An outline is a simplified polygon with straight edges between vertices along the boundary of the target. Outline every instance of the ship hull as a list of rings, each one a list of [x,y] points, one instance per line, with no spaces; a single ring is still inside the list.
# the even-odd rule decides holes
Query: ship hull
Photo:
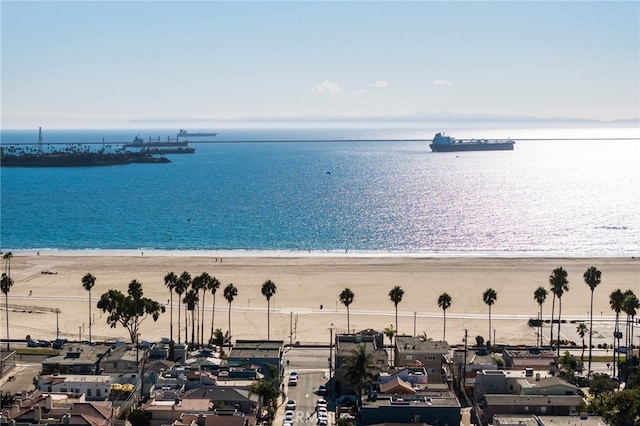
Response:
[[[455,152],[478,151],[495,151],[514,150],[514,142],[486,143],[469,143],[438,144],[433,143],[429,145],[433,152]]]

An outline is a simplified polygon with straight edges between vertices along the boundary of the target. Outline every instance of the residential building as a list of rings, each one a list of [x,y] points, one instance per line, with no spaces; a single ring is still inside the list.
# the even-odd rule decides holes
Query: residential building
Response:
[[[438,389],[420,389],[415,395],[384,395],[376,394],[364,401],[361,411],[361,426],[389,423],[411,423],[437,425],[459,426],[461,417],[461,406],[455,394],[448,389],[446,385],[440,384]]]
[[[335,391],[340,394],[349,389],[349,385],[345,381],[343,368],[346,359],[352,355],[353,351],[357,350],[359,346],[363,345],[367,354],[372,354],[372,363],[376,369],[374,374],[387,369],[388,361],[388,354],[383,345],[384,334],[371,329],[367,329],[355,334],[339,334],[335,336],[335,354],[333,367],[335,372],[333,379],[335,384]]]
[[[111,387],[111,376],[107,375],[43,375],[38,378],[37,388],[44,392],[71,393],[80,396],[84,393],[86,400],[105,400],[109,398]]]
[[[3,408],[2,420],[8,420],[9,424],[53,424],[75,426],[108,426],[111,422],[111,407],[109,403],[87,402],[84,398],[84,394],[79,397],[70,394],[58,393],[47,393],[37,390],[20,397],[14,406]]]
[[[112,348],[108,345],[74,344],[69,344],[65,346],[63,351],[58,355],[45,358],[42,362],[42,374],[51,374],[57,372],[68,374],[99,374],[101,370],[101,363],[111,352]]]
[[[549,371],[554,372],[557,366],[558,358],[555,351],[548,348],[529,348],[507,347],[503,351],[503,356],[505,363],[505,369],[526,370],[524,369],[531,368],[535,370]]]
[[[279,376],[283,374],[283,365],[282,365],[284,350],[284,342],[281,340],[237,340],[227,358],[227,365],[230,367],[243,367],[256,366],[260,372],[266,377],[270,377],[270,371],[267,365],[274,365]]]
[[[395,364],[397,367],[410,366],[421,366],[426,369],[429,383],[448,383],[452,381],[451,372],[448,357],[451,350],[449,344],[445,341],[439,341],[425,340],[419,337],[409,336],[396,336],[394,349],[395,355]]]
[[[112,374],[131,373],[135,374],[140,370],[139,366],[142,365],[145,353],[145,349],[137,349],[135,345],[129,344],[121,345],[112,350],[111,353],[106,356],[102,364],[102,371],[107,374]]]

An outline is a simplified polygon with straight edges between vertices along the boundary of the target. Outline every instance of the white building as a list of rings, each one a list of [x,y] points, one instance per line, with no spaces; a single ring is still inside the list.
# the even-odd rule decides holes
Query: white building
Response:
[[[102,375],[98,376],[92,375],[42,375],[38,380],[37,388],[44,392],[50,392],[69,393],[79,395],[85,394],[86,400],[104,400],[109,398],[111,386],[111,377],[108,375]]]

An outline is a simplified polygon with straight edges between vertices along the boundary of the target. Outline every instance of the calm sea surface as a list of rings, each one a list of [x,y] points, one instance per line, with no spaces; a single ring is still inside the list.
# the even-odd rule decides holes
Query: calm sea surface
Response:
[[[513,152],[432,153],[424,139],[432,139],[435,130],[354,130],[273,129],[267,130],[219,130],[215,144],[194,144],[196,154],[168,156],[173,163],[83,168],[1,168],[1,249],[6,250],[186,250],[340,252],[411,254],[623,256],[640,254],[640,144],[638,140],[586,140],[590,138],[638,137],[638,129],[489,130],[462,129],[451,134],[456,137],[512,137],[518,141]],[[44,132],[45,142],[130,142],[138,133],[142,138],[175,136],[176,130],[106,130],[70,131],[52,130]],[[3,131],[2,144],[37,141],[37,131]]]

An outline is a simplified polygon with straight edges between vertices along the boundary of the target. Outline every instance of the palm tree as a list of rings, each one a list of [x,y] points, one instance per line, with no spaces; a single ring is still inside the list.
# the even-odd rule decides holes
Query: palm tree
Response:
[[[354,294],[349,288],[345,288],[340,294],[339,297],[340,301],[347,309],[347,333],[348,335],[350,329],[349,306],[354,300],[355,295]]]
[[[254,382],[251,383],[248,387],[249,395],[255,395],[259,396],[263,407],[268,407],[268,424],[272,425],[278,406],[278,398],[285,393],[280,388],[280,380],[277,368],[275,365],[267,363],[268,374]]]
[[[592,346],[593,312],[593,297],[595,288],[601,283],[601,272],[594,266],[592,266],[587,269],[583,275],[584,281],[589,287],[591,291],[590,300],[590,315],[589,338],[589,351],[588,372],[588,376],[592,375],[591,374],[592,350]]]
[[[539,344],[541,347],[543,343],[542,330],[542,306],[545,301],[548,294],[547,290],[543,286],[539,286],[534,292],[534,298],[539,305]]]
[[[270,300],[272,296],[276,293],[277,289],[276,284],[269,279],[264,282],[262,286],[261,291],[267,300],[268,304],[268,309],[267,313],[268,321],[268,333],[267,340],[271,339],[270,338]]]
[[[400,286],[395,286],[389,291],[389,296],[391,300],[394,304],[395,310],[395,323],[396,333],[398,329],[398,318],[397,314],[398,310],[397,309],[398,305],[402,300],[404,294],[404,290],[402,290]]]
[[[384,328],[383,333],[386,337],[388,337],[390,342],[390,346],[393,347],[393,340],[394,336],[396,335],[397,331],[394,329],[392,324],[389,325],[391,326]],[[393,348],[392,348],[390,352],[390,365],[394,365],[395,364],[395,360],[393,360],[392,355],[394,352]]]
[[[178,287],[182,288],[182,292],[187,292],[191,287],[192,276],[185,270],[179,277],[178,282]],[[185,343],[187,343],[188,337],[188,326],[187,309],[185,309]],[[184,299],[183,302],[184,304]]]
[[[2,273],[2,277],[0,283],[0,288],[2,292],[5,296],[5,303],[6,325],[7,351],[10,351],[9,326],[9,318],[8,313],[9,309],[8,300],[8,294],[13,284],[13,280],[10,276],[5,273]]]
[[[577,327],[576,332],[577,330],[578,334],[582,340],[582,348],[581,361],[584,362],[585,337],[586,334],[589,330],[585,323],[580,323]]]
[[[389,338],[390,344],[392,347],[393,343],[393,338],[396,334],[396,330],[394,328],[392,324],[389,325],[391,326],[384,328],[383,333],[385,336]]]
[[[622,310],[626,313],[627,317],[626,324],[626,337],[628,352],[633,348],[633,326],[634,318],[637,313],[637,311],[640,307],[640,302],[637,297],[631,289],[624,291],[624,296],[625,296]],[[627,361],[632,357],[627,354]]]
[[[362,405],[362,390],[372,381],[373,377],[374,366],[372,360],[373,358],[372,353],[367,353],[365,344],[360,344],[354,349],[352,349],[350,354],[344,359],[343,369],[345,380],[351,385],[355,392],[357,400],[356,401],[358,410]]]
[[[185,277],[189,274],[185,271],[178,277],[175,283],[174,291],[178,296],[178,343],[182,342],[181,341],[181,327],[180,323],[181,319],[181,295],[186,291],[188,287],[188,283],[184,281],[183,276]],[[185,333],[185,340],[187,338]]]
[[[230,282],[225,288],[223,293],[224,297],[229,303],[228,318],[229,332],[228,330],[229,338],[229,343],[231,340],[231,304],[235,297],[237,296],[238,292],[237,288]]]
[[[192,288],[186,292],[183,302],[186,306],[186,309],[191,312],[191,344],[193,347],[195,340],[195,325],[194,316],[196,305],[199,300],[198,293],[198,289]]]
[[[91,306],[91,289],[95,286],[96,277],[90,273],[86,273],[81,280],[83,288],[89,292],[89,342],[93,341],[92,340],[92,334],[91,327],[92,329]]]
[[[200,340],[204,346],[205,345],[204,336],[204,331],[205,309],[205,298],[206,292],[210,290],[212,283],[213,278],[207,272],[203,272],[199,277],[200,283],[199,287],[202,292],[202,296],[201,301],[202,308],[203,309],[199,310],[201,316],[200,325]]]
[[[619,345],[620,332],[619,327],[619,318],[623,308],[624,304],[625,297],[623,292],[619,288],[610,293],[610,299],[609,303],[612,310],[616,312],[616,316],[614,334],[614,341],[613,345],[614,353],[614,357],[616,357],[616,339],[618,339],[618,347]],[[616,360],[614,359],[613,367],[613,374],[615,377],[615,369],[619,360],[619,352]]]
[[[490,288],[488,288],[483,294],[483,300],[486,305],[488,305],[489,309],[489,339],[486,339],[489,341],[491,337],[491,329],[492,331],[491,322],[491,306],[496,302],[497,298],[497,293],[494,289]]]
[[[446,339],[446,310],[450,308],[451,306],[452,300],[451,296],[447,293],[446,292],[442,294],[439,297],[437,302],[439,307],[443,310],[443,341],[447,340]]]
[[[169,289],[170,295],[170,341],[173,342],[173,310],[172,312],[173,304],[173,292],[176,286],[178,278],[173,272],[170,272],[165,275],[164,280],[165,286]]]
[[[554,295],[554,304],[556,298],[558,298],[559,304],[558,326],[557,347],[557,353],[560,357],[560,344],[561,336],[560,338],[561,315],[561,299],[564,292],[569,290],[567,277],[568,273],[561,267],[560,267],[553,270],[552,275],[550,275],[549,279],[551,287],[551,291]],[[553,309],[552,311],[552,334],[553,332]],[[553,333],[551,342],[553,346]]]
[[[193,308],[196,312],[195,325],[196,335],[195,333],[196,340],[194,343],[192,340],[192,344],[196,343],[198,347],[200,344],[200,325],[201,321],[200,316],[199,301],[200,299],[199,294],[200,290],[203,290],[205,286],[205,282],[207,275],[205,271],[201,274],[193,277],[191,284],[191,289],[195,291],[198,296],[198,302],[196,302],[198,309]]]
[[[213,339],[214,335],[214,324],[215,310],[216,292],[217,290],[220,286],[220,282],[217,278],[213,277],[212,278],[210,282],[209,282],[207,287],[211,292],[213,296],[212,306],[212,310],[211,333],[211,338],[209,339]]]
[[[10,267],[11,259],[13,256],[12,252],[8,252],[3,254],[3,258],[5,261],[5,272],[8,277],[10,277]]]

